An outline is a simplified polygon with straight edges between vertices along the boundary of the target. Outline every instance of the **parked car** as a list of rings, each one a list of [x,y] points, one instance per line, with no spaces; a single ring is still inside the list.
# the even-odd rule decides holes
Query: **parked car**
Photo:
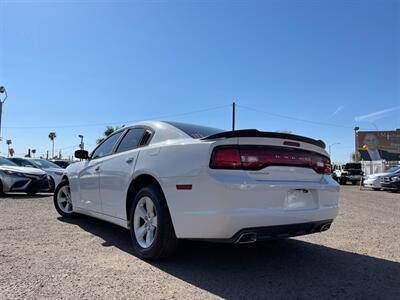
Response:
[[[389,174],[389,175],[382,178],[381,187],[386,190],[389,190],[395,192],[399,192],[400,190],[400,173],[398,170],[397,172]]]
[[[51,160],[51,162],[55,164],[64,169],[68,167],[70,164],[74,163],[74,161],[64,160]]]
[[[43,171],[36,168],[25,167],[21,167],[15,164],[4,157],[0,157],[0,194],[8,192],[24,192],[28,194],[28,195],[32,195],[38,192],[48,191],[50,188],[48,175]]]
[[[400,174],[400,166],[395,166],[393,167],[388,169],[386,172],[382,173],[378,173],[365,176],[363,181],[363,185],[366,187],[371,188],[375,190],[379,190],[382,188],[382,184],[383,178],[388,177],[392,176],[390,175],[395,175]]]
[[[20,166],[22,166],[40,169],[44,171],[49,175],[50,185],[51,186],[50,191],[54,191],[55,187],[61,182],[62,177],[64,173],[64,169],[49,161],[43,159],[27,158],[18,158],[14,157],[9,159],[10,160],[16,164]]]
[[[126,126],[116,131],[104,141],[89,155],[87,151],[77,150],[74,157],[84,160],[68,167],[62,182],[58,185],[54,194],[54,205],[59,214],[65,217],[72,217],[77,213],[89,215],[121,226],[130,230],[134,250],[138,256],[147,259],[155,259],[171,255],[177,247],[178,239],[192,239],[236,243],[245,243],[314,233],[329,229],[338,212],[339,185],[332,179],[330,161],[323,142],[306,137],[289,134],[251,130],[224,131],[219,129],[173,122],[149,121]]]
[[[341,166],[339,169],[335,170],[335,175],[336,173],[337,180],[341,185],[346,184],[349,180],[353,185],[358,184],[359,184],[363,177],[362,166],[361,168],[361,163],[345,163],[347,164]]]

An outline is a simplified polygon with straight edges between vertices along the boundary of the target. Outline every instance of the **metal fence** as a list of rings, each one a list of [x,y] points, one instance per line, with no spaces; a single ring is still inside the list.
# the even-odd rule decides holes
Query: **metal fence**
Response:
[[[369,175],[379,173],[383,173],[389,168],[394,166],[399,165],[399,162],[392,162],[394,161],[389,162],[384,160],[379,160],[381,161],[361,161],[362,167],[362,171],[363,171],[365,175]]]

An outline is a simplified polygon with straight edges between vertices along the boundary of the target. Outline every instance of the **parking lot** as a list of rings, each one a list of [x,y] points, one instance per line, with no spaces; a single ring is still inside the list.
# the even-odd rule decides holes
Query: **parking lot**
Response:
[[[88,298],[241,298],[349,298],[363,299],[372,298],[398,299],[400,292],[400,194],[371,191],[361,191],[355,186],[343,186],[340,199],[341,203],[340,214],[330,231],[303,237],[260,244],[238,245],[227,245],[193,242],[183,242],[177,256],[160,262],[145,262],[135,257],[131,251],[129,232],[119,227],[87,217],[81,217],[72,221],[62,219],[55,213],[51,195],[28,196],[21,194],[12,194],[0,199],[0,299],[28,298],[32,299],[53,298],[65,299]]]

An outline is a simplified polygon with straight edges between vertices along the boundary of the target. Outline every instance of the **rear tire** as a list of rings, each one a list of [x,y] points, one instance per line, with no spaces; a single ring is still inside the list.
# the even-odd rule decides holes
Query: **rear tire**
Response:
[[[67,180],[64,180],[56,187],[53,198],[54,205],[58,213],[63,217],[68,218],[72,218],[76,216],[76,215],[73,211],[71,196],[70,192],[69,183]]]
[[[178,240],[176,237],[169,211],[164,195],[158,186],[153,184],[142,188],[137,194],[132,204],[130,219],[130,232],[134,251],[140,258],[150,260],[155,260],[171,256],[176,250],[178,246]]]

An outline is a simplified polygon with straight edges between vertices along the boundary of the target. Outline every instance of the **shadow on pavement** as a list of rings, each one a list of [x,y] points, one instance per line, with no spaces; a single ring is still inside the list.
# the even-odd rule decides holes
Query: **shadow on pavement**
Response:
[[[158,262],[148,262],[152,265],[184,281],[218,296],[231,299],[242,298],[253,299],[270,298],[341,298],[364,299],[399,299],[400,291],[400,263],[335,249],[294,239],[243,245],[233,245],[193,242],[186,241],[182,243],[178,253],[174,257]],[[128,231],[115,225],[91,218],[83,216],[75,220],[58,219],[61,221],[76,225],[104,240],[103,246],[114,246],[128,253],[133,254]]]
[[[13,199],[33,199],[42,198],[51,197],[54,195],[51,193],[39,193],[32,195],[28,195],[25,193],[7,193],[0,197],[2,198]]]

